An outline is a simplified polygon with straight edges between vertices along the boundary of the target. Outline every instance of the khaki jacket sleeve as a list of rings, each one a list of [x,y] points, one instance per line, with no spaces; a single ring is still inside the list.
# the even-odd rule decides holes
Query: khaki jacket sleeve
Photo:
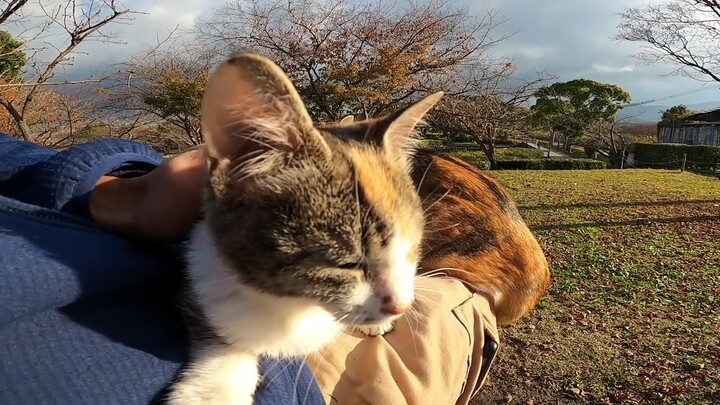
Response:
[[[459,281],[440,277],[417,280],[416,301],[411,311],[395,322],[394,330],[381,337],[364,337],[345,333],[323,350],[310,356],[308,362],[328,404],[370,404],[374,405],[397,404],[451,404],[466,405],[480,389],[494,357],[499,340],[494,315],[488,302],[483,296],[473,294]]]

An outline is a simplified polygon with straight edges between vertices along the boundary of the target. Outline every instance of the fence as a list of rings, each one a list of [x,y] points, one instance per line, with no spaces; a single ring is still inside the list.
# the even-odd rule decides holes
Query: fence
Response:
[[[681,173],[688,169],[693,168],[701,170],[706,170],[717,171],[720,167],[720,163],[716,162],[702,162],[687,160],[687,154],[683,154],[683,158],[679,160],[672,160],[664,162],[647,162],[634,159],[633,154],[629,154],[628,156],[623,156],[621,168],[653,168],[680,169]]]

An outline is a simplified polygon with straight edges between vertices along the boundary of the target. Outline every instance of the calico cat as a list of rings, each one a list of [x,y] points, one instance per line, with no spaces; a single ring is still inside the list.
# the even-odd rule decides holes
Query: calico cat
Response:
[[[209,155],[210,179],[205,192],[204,217],[191,236],[188,257],[186,312],[192,343],[190,361],[169,390],[167,401],[172,404],[251,404],[259,379],[257,361],[259,355],[275,357],[304,355],[321,348],[348,325],[372,336],[389,331],[393,321],[409,308],[414,300],[413,283],[419,260],[424,221],[422,204],[410,176],[412,135],[417,124],[443,94],[435,93],[404,109],[381,118],[345,125],[315,127],[294,87],[276,64],[259,55],[243,54],[224,62],[211,76],[202,99],[202,120]]]
[[[522,219],[515,203],[506,189],[497,181],[474,166],[456,158],[419,151],[414,158],[413,178],[423,202],[426,221],[422,245],[423,255],[418,273],[424,275],[441,274],[462,280],[473,290],[484,295],[492,301],[498,325],[511,324],[530,312],[546,292],[550,277],[549,267],[545,256],[538,242]]]

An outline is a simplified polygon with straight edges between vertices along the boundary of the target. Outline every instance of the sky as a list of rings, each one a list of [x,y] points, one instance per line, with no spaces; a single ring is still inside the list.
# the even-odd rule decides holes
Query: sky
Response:
[[[481,14],[490,9],[497,11],[506,21],[498,27],[496,35],[511,35],[494,49],[495,55],[511,57],[519,67],[519,76],[531,76],[538,70],[554,76],[560,81],[584,78],[619,85],[630,93],[634,102],[656,99],[707,87],[703,92],[651,103],[669,105],[684,103],[689,104],[718,101],[720,106],[720,85],[709,85],[680,76],[668,76],[676,67],[667,65],[646,65],[631,56],[639,49],[636,44],[614,40],[620,19],[617,14],[627,7],[647,4],[651,0],[452,0],[453,5],[468,7],[471,12]],[[176,26],[191,27],[198,18],[211,16],[214,10],[223,4],[224,0],[125,0],[127,8],[143,11],[144,15],[136,15],[130,24],[115,26],[111,31],[123,44],[112,45],[95,42],[83,44],[72,65],[66,68],[57,77],[82,78],[97,72],[105,71],[115,63],[125,61],[128,56],[140,53],[156,44],[159,38],[164,38]]]

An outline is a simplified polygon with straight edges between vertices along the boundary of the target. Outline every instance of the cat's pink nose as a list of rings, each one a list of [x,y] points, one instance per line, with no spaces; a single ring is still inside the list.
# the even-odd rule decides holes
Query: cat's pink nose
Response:
[[[410,308],[412,302],[404,303],[398,303],[391,295],[387,295],[382,298],[381,312],[386,315],[398,315],[402,314]]]

